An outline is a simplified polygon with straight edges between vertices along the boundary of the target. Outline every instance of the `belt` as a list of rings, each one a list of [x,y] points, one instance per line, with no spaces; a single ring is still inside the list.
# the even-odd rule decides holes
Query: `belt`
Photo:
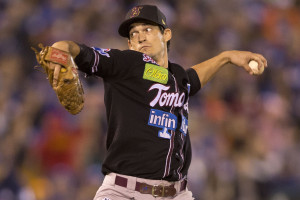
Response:
[[[150,194],[155,197],[174,197],[177,192],[174,186],[174,184],[168,186],[158,185],[150,185],[145,183],[137,182],[136,181],[135,191],[137,191],[143,194]],[[127,188],[128,179],[117,175],[115,179],[115,184],[119,186]],[[186,189],[187,181],[188,180],[184,180],[180,182],[180,192]]]

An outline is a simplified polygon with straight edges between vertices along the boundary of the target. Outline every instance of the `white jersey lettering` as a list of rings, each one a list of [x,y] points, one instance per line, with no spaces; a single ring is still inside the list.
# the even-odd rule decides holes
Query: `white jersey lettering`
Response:
[[[168,91],[170,87],[171,86],[165,86],[161,84],[155,84],[150,87],[149,91],[156,89],[158,90],[156,97],[150,102],[150,106],[153,107],[154,107],[158,102],[161,107],[165,106],[169,106],[180,107],[183,105],[185,97],[185,93],[177,93],[171,92],[173,93],[162,92],[164,91]]]

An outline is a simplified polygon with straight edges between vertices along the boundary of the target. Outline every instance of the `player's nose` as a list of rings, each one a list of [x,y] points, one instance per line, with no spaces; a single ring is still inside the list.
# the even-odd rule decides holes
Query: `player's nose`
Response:
[[[139,43],[143,43],[142,42],[146,41],[146,34],[144,33],[140,33],[138,39]]]

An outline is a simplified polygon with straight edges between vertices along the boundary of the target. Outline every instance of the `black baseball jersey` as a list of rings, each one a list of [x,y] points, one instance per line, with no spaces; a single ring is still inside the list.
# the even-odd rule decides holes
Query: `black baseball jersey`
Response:
[[[80,45],[81,50],[75,61],[79,69],[87,74],[102,77],[104,81],[105,92],[104,99],[106,108],[108,125],[107,142],[107,153],[102,168],[104,174],[111,172],[132,176],[149,179],[176,181],[185,177],[191,161],[191,151],[190,140],[188,130],[188,102],[189,96],[196,93],[201,87],[198,77],[195,71],[191,69],[186,72],[183,68],[176,64],[169,62],[168,69],[159,66],[152,58],[145,54],[136,51],[111,49],[91,48],[84,45]]]

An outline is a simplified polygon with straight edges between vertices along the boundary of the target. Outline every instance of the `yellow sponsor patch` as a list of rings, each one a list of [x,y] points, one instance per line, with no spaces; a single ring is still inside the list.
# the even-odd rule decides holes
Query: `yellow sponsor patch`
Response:
[[[160,83],[165,84],[168,82],[168,70],[164,68],[153,64],[147,63],[146,63],[144,72],[143,77],[143,79],[149,80]]]

